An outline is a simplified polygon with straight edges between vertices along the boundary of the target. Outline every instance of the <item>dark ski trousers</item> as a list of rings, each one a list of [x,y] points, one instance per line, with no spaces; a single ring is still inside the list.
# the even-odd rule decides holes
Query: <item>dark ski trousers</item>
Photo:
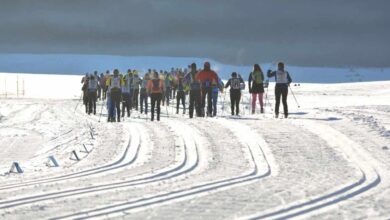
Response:
[[[151,96],[151,121],[154,121],[155,108],[157,108],[157,119],[159,122],[160,118],[160,114],[161,108],[160,109],[161,100],[163,95],[160,93],[152,93]]]
[[[118,122],[120,119],[120,109],[121,95],[121,91],[119,90],[112,90],[110,94],[111,98],[110,115],[111,120],[113,121],[115,119],[114,116],[114,110],[116,107]]]
[[[277,85],[275,88],[275,100],[276,98],[275,107],[275,114],[278,115],[279,113],[280,100],[282,97],[282,101],[284,110],[284,114],[287,118],[288,114],[287,96],[288,94],[288,86],[286,85]]]
[[[206,95],[207,97],[207,115],[211,116],[212,108],[212,88],[210,87],[211,88],[206,88],[202,89],[202,101],[201,105],[202,117],[204,116],[204,111],[206,104]]]
[[[177,101],[176,104],[177,104],[176,107],[177,113],[179,112],[179,108],[180,102],[180,100],[183,106],[183,114],[185,114],[186,108],[185,103],[186,95],[185,97],[185,92],[183,91],[177,91],[176,100]]]
[[[231,89],[233,90],[230,90],[231,109],[231,114],[234,115],[234,112],[237,116],[239,113],[239,106],[241,95],[241,91],[239,89],[235,90]],[[235,112],[234,110],[235,108]]]
[[[193,118],[194,107],[195,108],[196,114],[198,118],[201,114],[200,108],[201,106],[201,94],[200,90],[192,90],[190,91],[189,104],[189,114],[190,118]]]
[[[218,96],[218,92],[213,92],[212,95],[212,112],[213,116],[216,116],[217,112],[217,106]]]
[[[130,93],[122,93],[122,116],[123,118],[126,110],[127,110],[127,116],[130,117]]]
[[[171,98],[172,96],[174,100],[177,88],[174,86],[172,89],[172,95]]]
[[[163,95],[164,97],[163,96],[164,101],[163,99],[163,103],[164,105],[166,100],[166,105],[169,106],[170,96],[171,98],[171,94],[172,90],[171,92],[171,87],[166,87],[165,94]]]
[[[140,110],[142,114],[143,112],[143,108],[144,110],[143,106],[145,105],[145,114],[149,113],[148,112],[148,95],[146,91],[146,89],[141,89],[140,94]]]
[[[96,106],[97,96],[96,91],[89,91],[88,94],[88,103],[89,109],[88,114],[91,114],[93,112],[95,115],[96,113]]]
[[[98,97],[100,101],[101,99],[101,93],[102,89],[100,85],[98,86],[98,90],[97,99]]]
[[[83,104],[85,105],[85,109],[86,113],[88,113],[89,107],[88,108],[89,101],[88,96],[88,92],[87,90],[83,90]]]
[[[139,89],[133,89],[132,92],[132,104],[133,108],[135,108],[138,112],[138,103]]]

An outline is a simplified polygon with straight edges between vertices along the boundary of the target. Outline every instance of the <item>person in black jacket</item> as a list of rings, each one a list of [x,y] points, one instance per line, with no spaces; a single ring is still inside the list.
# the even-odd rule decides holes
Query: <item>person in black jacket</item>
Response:
[[[280,99],[282,96],[282,101],[283,105],[285,118],[289,117],[288,116],[288,107],[287,102],[288,88],[292,80],[289,74],[284,68],[284,63],[280,62],[278,64],[278,69],[279,70],[275,71],[268,70],[267,75],[270,79],[270,77],[275,77],[275,83],[276,81],[275,90],[275,117],[278,118],[279,114]]]
[[[228,88],[230,85],[230,91],[231,109],[231,115],[235,115],[233,114],[239,115],[239,105],[241,97],[241,83],[244,83],[243,79],[239,77],[237,77],[237,73],[235,72],[233,72],[231,76],[233,77],[230,79],[229,80],[225,86],[225,88]],[[235,111],[234,112],[234,107],[237,110]]]
[[[256,106],[256,99],[258,98],[259,100],[261,113],[264,113],[263,103],[264,85],[263,87],[264,75],[260,67],[257,63],[256,65],[255,63],[253,71],[249,75],[248,83],[249,87],[249,91],[252,95],[252,114],[256,113],[255,112]]]
[[[201,83],[200,81],[196,79],[197,72],[196,65],[195,63],[192,63],[190,67],[191,68],[190,72],[186,74],[184,80],[188,83],[190,91],[189,96],[189,118],[193,118],[194,109],[196,113],[197,118],[201,116]]]

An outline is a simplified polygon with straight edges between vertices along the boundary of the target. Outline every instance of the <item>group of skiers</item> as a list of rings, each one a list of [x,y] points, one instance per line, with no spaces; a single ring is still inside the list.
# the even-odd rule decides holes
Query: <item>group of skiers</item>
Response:
[[[154,121],[155,115],[158,122],[160,119],[161,105],[169,105],[171,99],[176,97],[176,114],[179,114],[179,108],[181,103],[184,115],[186,112],[186,96],[189,95],[189,117],[194,118],[194,112],[197,117],[213,117],[217,115],[217,104],[219,93],[223,93],[225,89],[230,87],[231,115],[239,115],[239,106],[241,98],[241,92],[245,87],[245,83],[241,76],[235,72],[232,73],[230,78],[225,85],[216,72],[212,70],[209,62],[205,62],[203,69],[198,70],[196,64],[192,63],[187,69],[172,68],[171,71],[158,71],[149,69],[142,78],[139,75],[138,71],[129,69],[127,74],[120,74],[119,70],[115,69],[111,75],[109,70],[104,74],[98,75],[97,71],[92,74],[86,74],[82,80],[83,102],[85,106],[86,113],[91,114],[96,114],[96,103],[98,99],[102,100],[106,100],[108,112],[107,122],[120,122],[121,118],[125,116],[130,117],[132,108],[138,111],[138,104],[140,108],[140,113],[148,114],[148,100],[150,96],[151,108],[151,120]],[[284,63],[278,63],[278,69],[275,71],[267,70],[267,78],[275,77],[276,86],[275,87],[275,117],[279,116],[280,99],[282,98],[285,119],[288,117],[288,110],[287,101],[288,87],[292,80],[288,72],[284,70]],[[252,114],[255,113],[257,99],[259,101],[260,107],[260,112],[264,114],[264,88],[268,86],[268,80],[265,79],[262,69],[258,64],[255,64],[252,71],[249,75],[248,81],[249,93],[251,93]]]

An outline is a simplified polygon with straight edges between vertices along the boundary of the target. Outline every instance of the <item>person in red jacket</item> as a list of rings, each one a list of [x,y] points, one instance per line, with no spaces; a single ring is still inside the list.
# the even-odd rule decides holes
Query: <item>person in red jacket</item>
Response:
[[[207,97],[207,116],[211,116],[212,110],[212,87],[211,83],[214,81],[218,82],[218,76],[216,72],[212,70],[211,71],[210,63],[205,61],[204,65],[204,69],[199,72],[195,78],[201,82],[202,91],[201,110],[201,116],[204,117],[204,111],[206,100],[206,95]]]
[[[160,114],[161,110],[160,106],[163,95],[165,91],[164,84],[163,80],[159,78],[159,74],[156,72],[154,72],[152,80],[149,80],[147,86],[147,91],[151,98],[151,121],[154,121],[155,108],[157,108],[157,121],[160,121]]]

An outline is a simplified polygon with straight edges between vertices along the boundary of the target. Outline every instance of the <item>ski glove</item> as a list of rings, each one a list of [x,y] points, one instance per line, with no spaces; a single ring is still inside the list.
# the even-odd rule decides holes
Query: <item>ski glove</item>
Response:
[[[271,73],[272,75],[272,70],[268,70],[267,73],[268,78],[272,77],[272,76]]]

